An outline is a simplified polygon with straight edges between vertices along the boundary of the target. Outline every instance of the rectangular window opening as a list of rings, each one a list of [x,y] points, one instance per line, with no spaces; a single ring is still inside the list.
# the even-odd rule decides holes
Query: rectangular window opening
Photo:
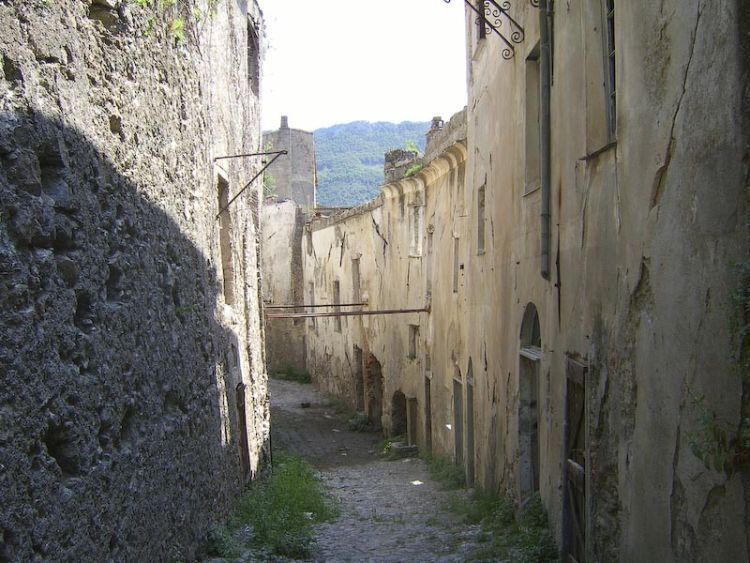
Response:
[[[223,178],[218,176],[218,202],[219,210],[223,210],[219,216],[220,254],[222,267],[224,302],[232,307],[235,303],[234,272],[232,250],[232,224],[230,211],[227,207],[229,199],[229,183]]]
[[[408,357],[411,359],[416,359],[418,351],[419,331],[419,325],[409,325],[409,350]]]
[[[247,67],[248,79],[252,93],[257,96],[259,95],[260,70],[259,57],[259,47],[258,36],[255,24],[252,20],[248,20],[247,33]]]
[[[540,77],[539,44],[533,50],[531,55],[526,60],[525,73],[525,176],[524,195],[532,192],[541,187],[541,141],[540,128],[541,124],[540,113]]]

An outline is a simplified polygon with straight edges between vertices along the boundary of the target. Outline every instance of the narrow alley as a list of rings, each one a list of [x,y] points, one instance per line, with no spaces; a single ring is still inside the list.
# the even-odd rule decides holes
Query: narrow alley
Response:
[[[345,415],[338,413],[334,405],[311,385],[279,380],[269,380],[269,391],[271,399],[272,441],[274,451],[285,451],[302,456],[320,470],[323,484],[339,505],[341,514],[335,521],[317,525],[315,561],[465,561],[469,553],[476,548],[480,530],[478,526],[460,525],[458,516],[448,510],[448,504],[454,495],[465,495],[467,491],[445,491],[430,478],[424,461],[416,457],[389,461],[380,456],[382,437],[376,433],[353,432],[348,429]]]

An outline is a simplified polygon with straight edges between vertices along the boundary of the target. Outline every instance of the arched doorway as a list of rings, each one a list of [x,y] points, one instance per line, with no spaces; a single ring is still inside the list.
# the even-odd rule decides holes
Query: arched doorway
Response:
[[[402,436],[406,435],[407,429],[407,401],[405,395],[400,391],[396,391],[392,397],[391,414],[391,436]]]
[[[382,428],[383,396],[383,383],[382,368],[380,363],[374,355],[370,354],[368,358],[366,369],[367,373],[366,406],[368,418],[373,428],[378,429]]]
[[[539,400],[538,396],[539,382],[539,366],[541,358],[541,338],[539,318],[537,310],[533,303],[529,303],[525,309],[520,332],[519,379],[519,406],[518,419],[519,441],[519,483],[522,498],[538,490],[540,477],[539,466],[540,459],[539,440]]]

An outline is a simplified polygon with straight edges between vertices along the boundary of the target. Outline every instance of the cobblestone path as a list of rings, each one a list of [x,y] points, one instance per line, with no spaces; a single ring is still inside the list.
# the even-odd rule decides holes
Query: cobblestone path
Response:
[[[453,562],[464,561],[476,545],[479,528],[462,525],[445,507],[451,495],[464,493],[442,491],[429,477],[424,462],[418,459],[386,461],[379,457],[377,448],[382,438],[376,434],[351,432],[347,430],[346,420],[328,405],[328,401],[310,385],[274,380],[270,384],[272,428],[272,447],[303,456],[320,470],[325,487],[339,502],[341,514],[336,521],[318,525],[316,531],[315,561],[342,562]]]

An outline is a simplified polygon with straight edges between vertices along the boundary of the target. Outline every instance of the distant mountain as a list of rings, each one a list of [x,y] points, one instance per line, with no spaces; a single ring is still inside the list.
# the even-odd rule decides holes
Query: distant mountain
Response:
[[[323,207],[348,207],[362,204],[372,199],[379,194],[379,188],[383,183],[383,175],[384,153],[391,149],[404,148],[407,141],[413,141],[422,152],[425,147],[425,135],[430,127],[430,122],[406,122],[398,123],[358,121],[314,130],[318,178],[317,205]]]

